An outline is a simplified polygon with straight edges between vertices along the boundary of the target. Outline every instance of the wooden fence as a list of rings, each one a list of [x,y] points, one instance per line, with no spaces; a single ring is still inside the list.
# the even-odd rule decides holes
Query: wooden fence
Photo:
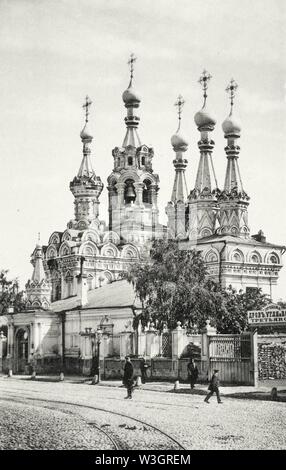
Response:
[[[216,368],[220,371],[219,375],[222,382],[227,383],[251,385],[253,384],[253,371],[252,348],[251,342],[252,340],[252,336],[249,332],[248,334],[236,335],[217,335],[209,337],[209,370],[208,374],[210,378]]]

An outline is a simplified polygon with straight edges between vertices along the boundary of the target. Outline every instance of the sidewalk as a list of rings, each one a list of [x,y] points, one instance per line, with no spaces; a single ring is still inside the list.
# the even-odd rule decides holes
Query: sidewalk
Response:
[[[268,382],[258,387],[248,386],[220,386],[221,396],[225,396],[229,398],[263,400],[271,400],[271,396],[270,394],[273,386],[276,386],[278,393],[278,397],[277,401],[286,401],[286,385],[281,380],[281,385],[273,384],[269,380]],[[191,390],[188,383],[180,383],[178,389],[174,390],[174,381],[170,382],[164,381],[151,381],[139,386],[140,390],[146,391],[172,393],[190,395],[207,395],[208,384],[196,384],[195,389]],[[65,375],[64,383],[85,384],[91,384],[92,377],[74,376]],[[96,386],[104,387],[123,388],[122,380],[101,380],[100,384],[96,384]],[[59,376],[54,376],[36,376],[36,382],[59,382]],[[31,380],[30,376],[24,375],[15,375],[8,379],[6,375],[0,375],[0,380]]]
[[[271,395],[270,395],[272,388],[271,384],[268,386],[262,386],[258,387],[248,386],[220,386],[220,392],[221,396],[226,396],[230,398],[238,398],[262,400],[271,400]],[[206,395],[208,392],[208,384],[196,384],[195,388],[191,391],[189,383],[180,383],[178,389],[174,390],[174,382],[148,382],[141,385],[140,388],[142,390],[160,392],[165,392],[189,395]],[[286,385],[281,385],[276,387],[278,392],[278,401],[286,401]],[[122,382],[117,380],[109,380],[107,381],[101,381],[100,386],[115,387],[122,387]]]

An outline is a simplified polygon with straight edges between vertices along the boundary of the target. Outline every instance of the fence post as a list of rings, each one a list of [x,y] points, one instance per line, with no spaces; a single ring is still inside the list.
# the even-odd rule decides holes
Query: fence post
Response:
[[[153,323],[151,323],[145,331],[146,337],[146,351],[145,355],[151,358],[157,356],[159,353],[159,334],[158,332],[155,328]]]
[[[253,385],[256,387],[258,384],[258,341],[258,336],[257,329],[255,329],[251,334],[251,355],[253,371]]]
[[[217,334],[216,328],[212,327],[209,320],[206,321],[206,325],[202,330],[202,340],[201,345],[202,343],[201,351],[202,371],[206,376],[207,379],[211,378],[210,377],[210,337]]]
[[[146,333],[142,330],[142,326],[141,321],[140,319],[138,324],[137,331],[137,355],[140,356],[145,356],[146,352]]]
[[[172,358],[175,359],[179,359],[183,351],[184,347],[184,343],[183,338],[186,333],[186,330],[181,327],[181,323],[179,320],[177,323],[177,327],[172,332]]]
[[[126,355],[131,354],[131,344],[130,338],[131,332],[129,331],[124,331],[119,334],[120,336],[120,355],[121,359],[124,359]]]

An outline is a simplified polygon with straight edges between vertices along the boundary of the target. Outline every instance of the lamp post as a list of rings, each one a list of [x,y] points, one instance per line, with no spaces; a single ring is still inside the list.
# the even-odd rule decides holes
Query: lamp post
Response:
[[[96,383],[100,383],[100,346],[102,338],[102,331],[99,326],[99,328],[97,330],[97,345],[98,363],[98,382]]]
[[[94,385],[99,383],[100,381],[100,346],[102,337],[102,333],[103,333],[100,327],[96,330],[95,330],[90,327],[86,327],[84,332],[80,332],[80,335],[85,337],[89,337],[91,342],[92,360],[93,366],[94,366],[96,350],[95,349],[95,342],[97,342],[97,362],[96,366],[92,380],[92,384]]]

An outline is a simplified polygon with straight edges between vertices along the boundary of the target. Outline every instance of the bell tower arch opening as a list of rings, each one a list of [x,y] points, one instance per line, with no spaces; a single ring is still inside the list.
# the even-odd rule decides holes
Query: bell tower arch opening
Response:
[[[124,200],[125,204],[129,204],[133,203],[136,199],[136,194],[134,185],[134,181],[132,179],[128,179],[125,181]]]
[[[152,204],[152,199],[151,184],[152,184],[150,180],[146,180],[146,179],[142,182],[144,183],[143,194],[143,203],[146,204]]]

